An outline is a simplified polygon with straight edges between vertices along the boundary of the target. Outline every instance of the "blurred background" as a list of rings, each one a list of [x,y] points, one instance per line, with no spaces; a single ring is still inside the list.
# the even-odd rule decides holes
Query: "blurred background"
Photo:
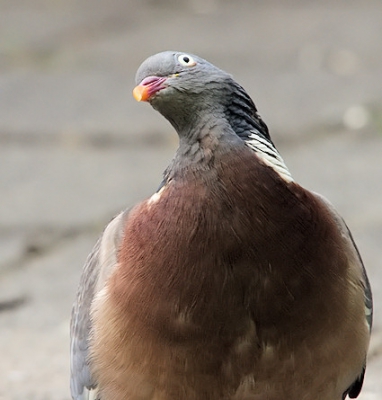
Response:
[[[365,261],[374,291],[375,305],[375,325],[364,389],[360,399],[381,399],[382,337],[382,256],[382,2],[375,0],[304,1],[204,0],[0,0],[0,341],[0,400],[69,400],[69,327],[70,313],[83,263],[104,226],[114,214],[151,194],[161,181],[161,174],[176,148],[177,138],[169,124],[146,104],[137,104],[131,96],[136,69],[147,56],[163,50],[178,50],[197,54],[233,74],[252,96],[294,178],[303,185],[328,197],[348,222]]]

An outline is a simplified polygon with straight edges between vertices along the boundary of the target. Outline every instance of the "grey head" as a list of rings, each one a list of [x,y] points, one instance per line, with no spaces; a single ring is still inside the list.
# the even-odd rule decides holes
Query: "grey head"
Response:
[[[202,126],[215,124],[228,125],[239,136],[244,135],[254,128],[261,131],[264,136],[270,140],[267,128],[257,113],[255,105],[244,89],[227,73],[205,60],[195,55],[187,53],[174,51],[165,51],[152,56],[144,61],[139,68],[136,75],[136,87],[134,91],[134,97],[139,101],[147,101],[171,123],[177,131],[180,137],[193,135],[195,130]]]

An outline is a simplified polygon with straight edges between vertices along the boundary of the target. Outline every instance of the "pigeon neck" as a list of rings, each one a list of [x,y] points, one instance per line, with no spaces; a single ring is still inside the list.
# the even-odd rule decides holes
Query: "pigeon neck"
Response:
[[[213,129],[217,128],[213,136],[218,136],[222,134],[222,130],[229,131],[236,134],[240,138],[245,141],[254,133],[274,147],[267,126],[258,113],[255,105],[250,97],[244,89],[237,83],[231,79],[217,89],[211,88],[206,93],[203,102],[189,96],[190,102],[184,106],[181,113],[172,111],[166,117],[177,131],[181,141],[184,139],[186,143],[191,144],[195,141],[199,140],[206,135],[210,134]]]
[[[233,90],[229,97],[224,112],[227,120],[234,131],[241,139],[246,140],[251,133],[251,132],[255,132],[263,138],[273,145],[272,141],[269,134],[268,128],[258,113],[255,105],[250,97],[242,87],[235,82]]]
[[[178,130],[179,142],[179,146],[175,156],[168,168],[165,174],[166,181],[176,176],[181,176],[187,170],[210,170],[221,154],[231,151],[234,146],[243,146],[244,142],[234,133],[228,122],[223,115],[219,115],[215,112],[209,113],[204,113],[204,118],[199,120],[188,129]]]
[[[203,113],[203,117],[195,121],[186,128],[178,132],[179,140],[179,146],[178,153],[181,157],[196,158],[201,162],[200,158],[205,159],[207,154],[215,152],[219,148],[223,147],[227,144],[232,142],[232,137],[236,136],[232,130],[228,122],[224,117],[223,113],[219,113],[216,109],[208,113]],[[198,153],[203,153],[203,157]]]

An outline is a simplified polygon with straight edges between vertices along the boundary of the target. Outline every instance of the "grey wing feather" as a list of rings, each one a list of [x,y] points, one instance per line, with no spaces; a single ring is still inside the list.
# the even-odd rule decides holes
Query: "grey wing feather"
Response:
[[[350,230],[344,221],[350,240],[351,239],[361,265],[362,270],[363,280],[365,295],[365,307],[366,319],[370,330],[372,329],[373,319],[373,300],[371,286],[368,278],[367,273],[360,254],[358,248],[355,243],[352,235]]]
[[[372,293],[370,283],[361,256],[350,231],[348,227],[343,219],[338,213],[335,209],[333,205],[324,197],[320,194],[314,193],[314,195],[324,203],[332,215],[341,231],[342,235],[347,238],[352,249],[358,262],[359,267],[361,270],[363,281],[360,283],[364,286],[365,300],[365,318],[371,331],[372,326],[373,316],[373,308]]]
[[[94,398],[94,394],[90,394],[89,390],[96,388],[97,384],[94,380],[91,375],[89,364],[89,336],[91,332],[91,322],[90,313],[91,305],[95,295],[101,290],[117,263],[117,253],[123,234],[124,224],[128,213],[127,211],[115,217],[107,226],[88,257],[85,263],[78,290],[76,300],[73,306],[70,329],[71,337],[70,357],[71,375],[70,383],[72,398],[75,400],[82,400]]]
[[[98,277],[99,265],[99,259],[98,257],[101,239],[99,239],[86,261],[81,278],[76,301],[72,308],[71,325],[70,329],[71,333],[71,346],[70,350],[71,364],[71,382],[70,380],[72,398],[76,400],[80,400],[84,398],[83,393],[85,388],[89,389],[95,387],[96,383],[92,381],[87,358],[88,354],[88,336],[91,328],[90,311],[91,302],[94,296],[94,291]]]
[[[362,270],[363,281],[365,296],[365,316],[370,332],[372,328],[373,318],[373,304],[372,293],[370,284],[361,256],[352,236],[351,232],[344,221],[343,222],[346,227],[347,232],[357,254]],[[345,393],[345,397],[347,393],[350,398],[357,398],[361,391],[363,385],[364,377],[366,369],[366,359],[365,364],[359,376],[353,383]]]
[[[365,312],[365,316],[370,332],[372,328],[373,316],[373,304],[371,286],[361,256],[352,236],[350,230],[343,219],[328,200],[322,196],[316,193],[314,193],[327,207],[329,211],[337,222],[338,225],[342,233],[348,240],[350,245],[353,249],[356,259],[358,259],[358,264],[362,274],[362,283],[364,290]],[[345,399],[347,395],[351,398],[357,398],[362,388],[366,367],[366,359],[365,363],[360,374],[350,387],[345,392],[343,395],[343,399]]]

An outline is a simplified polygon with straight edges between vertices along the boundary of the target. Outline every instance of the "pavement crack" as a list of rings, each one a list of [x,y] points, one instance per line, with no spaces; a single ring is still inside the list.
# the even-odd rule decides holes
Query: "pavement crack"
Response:
[[[101,232],[103,228],[100,223],[91,223],[73,227],[61,228],[43,226],[35,227],[29,232],[23,232],[24,238],[23,242],[24,242],[18,255],[4,265],[1,266],[0,273],[1,276],[5,276],[13,273],[17,270],[25,268],[32,260],[46,255],[55,250],[65,242],[72,241],[83,235],[90,234],[94,235]],[[98,221],[107,221],[106,217],[105,219],[101,219]],[[1,309],[1,302],[0,304],[0,311]]]
[[[27,296],[23,295],[17,297],[0,301],[0,312],[11,311],[13,311],[24,305],[28,300]]]

